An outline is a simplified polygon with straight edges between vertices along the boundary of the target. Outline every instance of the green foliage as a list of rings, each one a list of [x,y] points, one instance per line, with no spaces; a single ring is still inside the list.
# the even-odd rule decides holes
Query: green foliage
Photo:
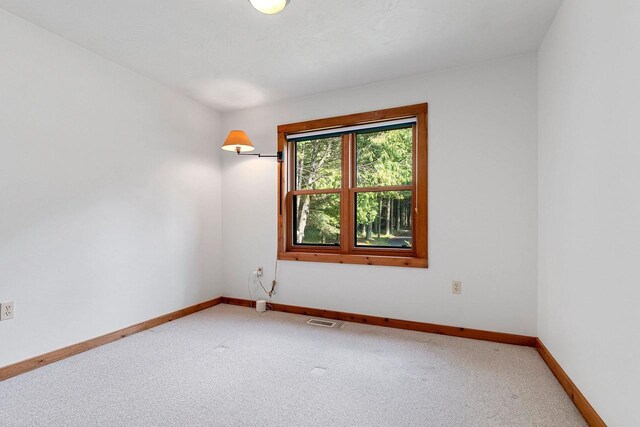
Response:
[[[296,189],[318,189],[341,188],[341,137],[332,137],[296,142]],[[298,211],[298,219],[305,225],[296,231],[298,236],[298,243],[310,243],[331,244],[339,241],[340,227],[340,202],[339,195],[311,195],[297,198],[296,207]]]
[[[412,128],[404,128],[356,134],[356,178],[358,187],[372,187],[412,184]],[[296,142],[296,189],[328,189],[341,187],[341,163],[342,153],[340,136]],[[314,195],[297,198],[296,206],[298,219],[297,230],[298,242],[311,243],[333,243],[339,240],[340,228],[340,195]],[[388,191],[386,192],[360,192],[357,196],[356,220],[361,229],[370,237],[375,222],[377,226],[377,234],[380,235],[383,222],[387,230],[393,230],[399,228],[393,224],[407,225],[405,220],[399,220],[397,207],[401,206],[406,218],[407,203],[410,211],[410,203],[411,191]],[[384,218],[379,218],[381,212],[385,214]]]
[[[356,134],[357,177],[357,183],[359,187],[389,186],[396,185],[409,185],[412,181],[412,128]]]
[[[299,210],[306,201],[308,204],[308,213],[306,226],[304,232],[304,238],[298,243],[309,243],[332,244],[339,242],[340,228],[340,212],[339,195],[335,194],[307,195],[297,198],[297,205]]]
[[[412,128],[406,128],[393,130],[356,134],[356,157],[357,161],[356,172],[358,187],[369,187],[403,185],[408,185],[412,183]],[[382,204],[391,199],[402,200],[411,196],[409,192],[381,192],[359,193],[357,197],[357,224],[370,225],[377,221],[380,214]],[[395,212],[390,212],[390,221],[395,220]]]
[[[341,184],[341,137],[332,137],[296,142],[296,189],[321,189],[340,188]]]

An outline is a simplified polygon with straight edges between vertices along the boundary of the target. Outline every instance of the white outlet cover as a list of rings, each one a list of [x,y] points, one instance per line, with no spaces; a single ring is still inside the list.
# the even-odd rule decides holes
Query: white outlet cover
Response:
[[[462,287],[461,281],[453,281],[452,284],[452,293],[455,294],[461,294],[461,285]]]
[[[15,302],[12,301],[8,302],[0,303],[0,321],[12,319],[14,316],[14,303]]]

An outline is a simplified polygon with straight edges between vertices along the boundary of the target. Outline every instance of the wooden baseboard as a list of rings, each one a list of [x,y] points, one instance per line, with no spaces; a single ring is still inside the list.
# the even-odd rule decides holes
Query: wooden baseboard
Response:
[[[274,303],[269,303],[270,307],[275,311],[311,316],[358,323],[431,333],[467,338],[531,347],[536,347],[536,337],[489,331],[411,321],[344,312]],[[222,303],[249,307],[253,302],[249,300],[226,297],[222,297]]]
[[[221,297],[204,302],[170,313],[136,324],[120,330],[85,341],[35,357],[0,368],[0,381],[4,380],[40,367],[103,345],[131,335],[157,326],[177,319],[214,306],[221,303],[222,298]]]
[[[536,348],[543,359],[573,402],[576,407],[590,426],[607,427],[602,419],[573,382],[555,359],[544,345],[540,339],[536,337]]]

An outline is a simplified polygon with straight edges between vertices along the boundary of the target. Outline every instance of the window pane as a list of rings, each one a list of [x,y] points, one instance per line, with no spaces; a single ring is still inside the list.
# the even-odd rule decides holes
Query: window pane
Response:
[[[341,188],[341,137],[329,137],[295,142],[296,171],[295,172],[296,189],[318,189]]]
[[[365,133],[357,133],[356,138],[356,159],[357,185],[361,187],[403,185],[412,185],[412,161],[413,129],[409,128],[387,130]]]
[[[324,245],[339,246],[340,242],[340,198],[339,194],[312,194],[306,195],[294,196],[293,200],[294,218],[293,224],[294,224],[293,234],[295,244]]]
[[[368,192],[356,193],[356,246],[367,247],[378,247],[411,248],[413,240],[412,235],[412,191],[387,191],[385,192]]]

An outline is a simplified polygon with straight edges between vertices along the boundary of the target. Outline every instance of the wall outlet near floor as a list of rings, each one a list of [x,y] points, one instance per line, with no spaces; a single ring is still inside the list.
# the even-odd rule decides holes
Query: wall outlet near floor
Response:
[[[462,285],[461,281],[452,281],[452,293],[455,294],[461,294],[462,286]]]
[[[263,267],[257,267],[256,274],[258,277],[262,277],[263,275]]]
[[[14,315],[14,304],[13,300],[8,302],[4,302],[0,303],[0,321],[9,320],[9,319],[13,319]]]

